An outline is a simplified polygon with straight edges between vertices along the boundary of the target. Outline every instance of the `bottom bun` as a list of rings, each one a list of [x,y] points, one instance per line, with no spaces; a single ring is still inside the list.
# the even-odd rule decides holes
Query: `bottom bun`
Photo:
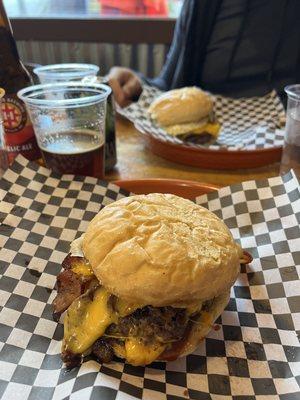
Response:
[[[211,306],[209,310],[210,315],[210,319],[207,324],[207,321],[201,322],[201,315],[199,318],[193,325],[190,333],[185,343],[185,345],[180,356],[185,356],[192,353],[196,348],[199,344],[202,339],[204,339],[211,329],[213,324],[220,315],[221,315],[228,303],[230,298],[230,290],[214,299],[214,301]]]
[[[215,321],[221,314],[224,310],[228,303],[230,298],[230,291],[229,291],[215,298],[211,304],[207,312],[203,313],[197,318],[193,319],[191,327],[187,336],[174,348],[163,352],[158,359],[160,361],[172,361],[176,359],[187,355],[193,353],[199,344],[205,337],[209,332],[212,328],[212,326]]]

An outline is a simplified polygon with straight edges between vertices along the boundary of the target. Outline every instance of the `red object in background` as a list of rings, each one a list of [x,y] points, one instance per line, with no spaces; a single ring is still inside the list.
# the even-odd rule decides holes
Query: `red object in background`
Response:
[[[168,16],[168,9],[167,0],[99,0],[101,7],[101,14],[112,14],[135,15],[149,15]]]

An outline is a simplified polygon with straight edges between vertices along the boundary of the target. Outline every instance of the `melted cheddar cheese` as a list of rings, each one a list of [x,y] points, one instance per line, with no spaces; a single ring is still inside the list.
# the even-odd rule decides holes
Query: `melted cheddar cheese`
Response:
[[[102,336],[109,325],[117,321],[117,315],[110,310],[107,305],[109,294],[104,288],[100,287],[94,292],[92,301],[88,295],[82,296],[76,299],[71,305],[67,311],[64,322],[64,331],[63,350],[68,350],[74,353],[79,354],[85,353],[93,344],[98,338]]]
[[[74,301],[68,309],[64,321],[64,331],[63,350],[68,350],[76,354],[82,354],[89,350],[89,349],[97,339],[103,335],[107,327],[113,323],[117,323],[119,316],[125,316],[134,312],[138,305],[135,305],[127,303],[118,299],[116,306],[117,311],[113,311],[108,305],[108,301],[110,294],[104,287],[98,287],[90,298],[89,294],[81,296]]]
[[[117,312],[119,317],[124,317],[132,313],[138,308],[142,308],[144,306],[140,304],[130,303],[129,303],[119,298],[118,299],[116,305]]]
[[[141,304],[130,303],[118,297],[113,308],[107,304],[111,294],[103,287],[99,287],[94,291],[83,295],[76,299],[68,309],[64,321],[64,328],[63,351],[69,351],[75,354],[86,354],[90,349],[96,340],[100,338],[105,332],[109,325],[113,323],[117,323],[119,317],[124,317],[132,313],[138,308],[145,307]],[[122,343],[116,341],[112,343],[115,354],[119,357],[124,358],[131,364],[135,366],[151,364],[165,350],[166,345],[158,342],[153,344],[145,344],[138,338],[128,338]],[[94,275],[90,264],[83,258],[77,258],[73,257],[71,268],[74,273],[87,277],[91,277]],[[197,310],[196,306],[187,311],[190,314]]]
[[[93,271],[89,263],[83,258],[81,260],[77,260],[74,262],[73,260],[72,266],[71,268],[73,272],[79,275],[88,276],[94,276]]]
[[[214,137],[215,138],[217,138],[218,135],[220,130],[220,124],[216,123],[208,123],[203,126],[197,129],[195,129],[191,132],[197,134],[205,133],[208,133]]]
[[[136,338],[135,338],[125,340],[125,352],[127,361],[134,366],[143,366],[151,363],[158,358],[159,355],[163,352],[166,347],[167,346],[159,343],[148,345],[144,344]]]
[[[70,351],[76,354],[86,354],[90,349],[96,340],[100,338],[105,332],[109,325],[113,323],[117,323],[119,317],[123,317],[132,313],[138,308],[143,307],[143,305],[131,304],[123,300],[117,299],[114,309],[108,305],[110,294],[104,287],[98,287],[95,291],[81,296],[73,302],[67,311],[64,322],[64,328],[63,351]],[[158,358],[161,353],[165,350],[166,345],[161,343],[145,344],[138,338],[126,338],[123,345],[115,341],[112,345],[116,355],[127,360],[131,364],[135,366],[143,366],[151,363]],[[201,323],[207,324],[211,318],[208,312],[202,312]],[[196,311],[196,305],[187,310],[189,315]],[[76,269],[83,268],[88,264],[84,264]]]
[[[64,330],[63,351],[67,350],[77,354],[82,354],[86,353],[97,339],[102,336],[109,325],[117,322],[119,316],[125,316],[134,312],[138,305],[129,304],[118,299],[116,306],[117,311],[112,311],[107,304],[110,294],[102,286],[94,292],[92,300],[88,295],[84,295],[75,300],[68,309],[64,322]],[[125,340],[125,346],[116,343],[113,347],[117,355],[127,359],[132,365],[144,365],[149,364],[155,360],[164,350],[166,346],[161,344],[146,345],[137,339],[131,338]]]

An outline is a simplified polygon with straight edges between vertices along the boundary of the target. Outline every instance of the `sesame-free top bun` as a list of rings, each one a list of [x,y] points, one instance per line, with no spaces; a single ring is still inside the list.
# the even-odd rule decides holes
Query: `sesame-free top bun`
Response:
[[[190,201],[171,194],[151,194],[131,196],[117,201],[103,208],[90,223],[84,236],[82,246],[83,253],[91,265],[95,274],[101,283],[113,294],[128,301],[142,305],[163,306],[186,306],[218,296],[230,288],[238,275],[242,250],[234,241],[230,232],[224,223],[215,215],[206,209]]]
[[[161,95],[153,101],[148,110],[148,114],[162,126],[179,125],[179,124],[194,123],[199,122],[202,118],[207,117],[212,110],[213,104],[211,97],[207,93],[196,87],[187,87],[183,88],[171,90]]]

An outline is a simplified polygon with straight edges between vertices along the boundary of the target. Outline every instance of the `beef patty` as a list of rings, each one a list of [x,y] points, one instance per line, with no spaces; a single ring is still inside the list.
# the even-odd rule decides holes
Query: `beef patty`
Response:
[[[131,314],[125,317],[120,317],[117,324],[111,324],[107,329],[104,336],[100,338],[94,343],[92,351],[99,361],[104,362],[110,362],[114,357],[113,343],[118,342],[119,346],[125,345],[123,339],[127,337],[135,337],[145,344],[149,344],[157,342],[165,344],[175,342],[181,339],[184,335],[187,327],[188,321],[186,310],[181,308],[165,307],[158,307],[146,306],[136,310]]]
[[[145,344],[159,343],[163,344],[167,344],[175,342],[181,339],[184,335],[189,321],[186,310],[182,308],[145,306],[145,307],[136,309],[133,313],[125,317],[119,317],[117,324],[111,324],[106,330],[104,335],[94,342],[92,349],[92,353],[102,362],[110,362],[114,356],[113,344],[117,342],[120,347],[124,347],[125,339],[131,337],[137,338]],[[80,364],[82,360],[75,353],[74,355],[69,351],[63,351],[62,358],[69,369]],[[108,306],[113,308],[116,303],[116,297],[111,295],[108,301]],[[90,297],[95,289],[91,289],[87,293]]]
[[[139,337],[146,344],[158,341],[161,343],[167,343],[178,340],[183,336],[187,322],[187,317],[186,310],[181,308],[165,307],[160,307],[144,306],[146,307],[136,309],[133,313],[125,317],[120,317],[117,324],[112,324],[107,330],[107,334],[124,337]]]

